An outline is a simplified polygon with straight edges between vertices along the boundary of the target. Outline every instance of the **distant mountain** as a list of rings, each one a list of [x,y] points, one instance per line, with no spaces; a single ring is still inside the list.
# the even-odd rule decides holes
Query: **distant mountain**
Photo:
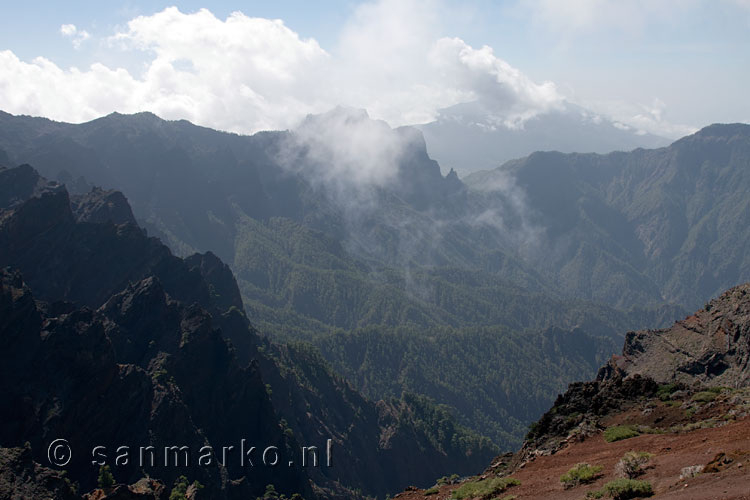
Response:
[[[396,491],[411,481],[425,482],[453,470],[464,470],[489,458],[495,450],[490,441],[462,428],[445,409],[414,395],[373,403],[356,392],[306,344],[279,345],[262,338],[244,316],[238,287],[230,271],[214,254],[197,254],[182,260],[136,225],[123,194],[93,189],[87,194],[70,197],[63,185],[44,180],[28,165],[0,170],[0,339],[4,347],[0,359],[0,395],[6,403],[0,410],[0,445],[16,451],[1,450],[0,457],[49,465],[47,448],[54,439],[67,439],[74,452],[66,476],[85,491],[95,487],[99,468],[91,466],[91,450],[101,445],[118,483],[133,483],[147,474],[170,487],[181,474],[203,483],[210,498],[245,498],[261,495],[269,483],[285,494],[301,493],[305,498],[353,498]],[[301,446],[315,446],[324,451],[329,437],[334,444],[333,467],[255,467],[250,471],[237,459],[221,467],[216,459],[207,465],[197,463],[200,448],[210,445],[219,457],[223,446],[239,446],[243,439],[255,446],[272,446],[301,460]],[[144,447],[188,446],[194,452],[187,467],[159,465],[142,467],[135,458],[123,464],[113,463],[119,446]],[[0,479],[0,491],[13,497],[29,476],[20,471],[18,478]],[[427,460],[415,462],[408,453],[417,450]],[[39,471],[40,477],[49,477],[48,485],[54,484],[51,472]]]
[[[630,151],[637,148],[654,148],[668,145],[671,141],[665,138],[641,132],[633,128],[588,111],[570,103],[565,103],[562,109],[554,110],[532,117],[519,126],[508,126],[503,122],[501,113],[494,112],[491,104],[480,101],[474,101],[457,105],[441,110],[436,120],[418,127],[424,134],[430,156],[435,159],[445,168],[455,169],[463,176],[476,171],[493,169],[510,160],[527,156],[536,151],[544,151],[608,153],[614,151]]]
[[[537,228],[529,223],[530,209],[524,206],[511,182],[504,189],[487,192],[468,188],[454,173],[443,176],[437,163],[428,157],[423,136],[412,127],[393,129],[357,110],[340,108],[307,119],[297,131],[260,133],[249,137],[217,132],[183,122],[164,121],[150,114],[112,115],[82,125],[69,125],[36,118],[0,115],[0,145],[13,163],[32,162],[48,177],[59,180],[75,192],[87,192],[91,184],[122,190],[131,202],[136,219],[180,255],[210,251],[228,263],[235,274],[248,316],[261,331],[277,339],[311,341],[334,367],[371,398],[400,398],[403,392],[423,394],[452,408],[460,420],[506,447],[519,443],[526,427],[568,381],[590,375],[615,348],[623,331],[672,320],[682,309],[662,303],[658,294],[636,282],[621,291],[628,301],[623,310],[570,298],[572,293],[543,273],[527,253],[536,254]]]
[[[722,291],[750,279],[750,265],[746,249],[750,248],[750,201],[746,194],[750,188],[750,126],[741,124],[709,126],[664,148],[603,155],[587,154],[536,153],[488,172],[476,173],[463,180],[469,187],[500,196],[510,178],[523,194],[531,224],[539,229],[539,256],[535,261],[541,272],[555,276],[560,287],[581,298],[627,307],[631,304],[664,301],[682,304],[692,311]]]
[[[178,256],[210,251],[227,263],[234,273],[247,315],[262,332],[277,339],[311,342],[328,362],[370,398],[400,398],[403,392],[421,394],[451,407],[459,419],[504,446],[519,444],[526,427],[570,380],[592,375],[629,330],[668,324],[721,290],[750,279],[744,250],[748,245],[748,126],[714,125],[663,148],[605,154],[536,153],[460,180],[455,174],[441,175],[439,166],[427,153],[428,142],[412,127],[393,129],[357,110],[342,108],[308,118],[298,130],[241,136],[161,119],[151,114],[111,115],[80,126],[0,113],[0,147],[10,164],[34,163],[45,176],[61,181],[76,194],[85,194],[95,185],[122,190],[132,204],[134,216],[151,235],[159,236]],[[94,212],[110,203],[103,200],[80,210]]]

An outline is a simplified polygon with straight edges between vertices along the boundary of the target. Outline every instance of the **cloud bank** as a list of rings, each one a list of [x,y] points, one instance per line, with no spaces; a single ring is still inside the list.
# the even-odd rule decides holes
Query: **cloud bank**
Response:
[[[295,127],[307,114],[324,112],[339,104],[367,109],[373,118],[384,119],[393,126],[431,121],[440,108],[480,98],[493,103],[493,110],[507,127],[518,127],[525,120],[558,106],[564,100],[552,82],[536,83],[495,55],[490,47],[473,48],[459,38],[445,38],[438,35],[439,22],[428,13],[440,11],[438,3],[383,0],[359,6],[342,30],[337,46],[327,51],[313,39],[303,39],[280,20],[253,18],[238,11],[221,20],[205,8],[188,14],[175,7],[130,20],[125,29],[99,41],[70,23],[59,29],[78,48],[84,41],[108,47],[114,52],[138,53],[144,60],[144,69],[139,75],[118,66],[116,59],[95,63],[85,69],[60,67],[43,56],[29,61],[20,60],[11,50],[0,51],[0,108],[15,114],[43,115],[61,121],[83,122],[114,111],[129,113],[148,110],[168,119],[187,119],[198,124],[241,133]]]

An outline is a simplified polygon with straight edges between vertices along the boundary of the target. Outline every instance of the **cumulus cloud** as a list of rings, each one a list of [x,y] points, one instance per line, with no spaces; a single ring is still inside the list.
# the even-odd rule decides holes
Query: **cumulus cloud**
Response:
[[[0,52],[0,108],[13,113],[39,114],[60,120],[81,122],[115,111],[127,113],[148,110],[170,119],[184,118],[200,124],[241,133],[293,127],[308,114],[322,112],[340,104],[367,109],[371,115],[394,125],[431,121],[440,108],[479,98],[492,102],[501,124],[516,127],[526,119],[553,107],[561,99],[552,83],[537,84],[494,54],[489,47],[475,49],[458,38],[440,38],[439,20],[433,17],[441,10],[435,0],[432,6],[416,1],[383,0],[360,5],[341,32],[339,43],[328,52],[312,39],[303,39],[280,20],[253,18],[238,11],[221,20],[207,9],[185,14],[174,6],[152,15],[135,17],[125,28],[105,41],[120,50],[139,53],[145,58],[144,71],[139,75],[117,67],[117,58],[82,69],[62,69],[46,58],[23,61],[10,51]],[[61,34],[72,39],[76,47],[90,35],[70,24],[61,26]]]
[[[517,69],[495,56],[491,47],[485,46],[479,49],[474,49],[459,38],[442,38],[434,45],[430,58],[440,70],[443,77],[447,77],[461,91],[468,97],[480,100],[497,119],[508,128],[517,128],[527,120],[539,114],[563,107],[564,100],[552,82],[535,83]]]
[[[384,121],[370,119],[366,111],[351,108],[338,107],[326,113],[307,117],[295,131],[292,137],[294,153],[303,155],[306,161],[302,162],[288,161],[284,162],[291,168],[303,164],[306,169],[315,169],[315,172],[305,172],[310,178],[322,181],[327,187],[338,183],[340,189],[345,190],[358,186],[384,186],[394,178],[398,172],[399,164],[409,142],[409,137],[394,130]]]
[[[586,102],[585,106],[590,110],[599,112],[609,117],[615,127],[625,130],[632,131],[640,135],[648,133],[674,139],[694,133],[699,129],[693,127],[674,123],[669,120],[668,105],[661,99],[654,97],[650,103],[633,103],[622,101]]]
[[[78,30],[74,24],[63,24],[60,28],[60,33],[64,36],[71,39],[73,45],[75,49],[79,49],[84,41],[90,38],[90,34],[84,30]]]

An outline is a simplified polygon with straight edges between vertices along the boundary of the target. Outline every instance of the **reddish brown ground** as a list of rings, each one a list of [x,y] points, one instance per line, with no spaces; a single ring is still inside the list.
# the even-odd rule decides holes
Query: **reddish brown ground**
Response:
[[[599,433],[581,442],[573,443],[554,455],[539,457],[511,476],[521,481],[521,485],[511,488],[499,496],[517,495],[518,500],[539,499],[582,500],[587,492],[598,488],[614,478],[614,466],[627,451],[647,451],[654,455],[647,470],[639,479],[650,481],[655,491],[653,498],[689,500],[708,499],[737,500],[741,499],[750,500],[750,417],[717,428],[701,429],[679,434],[649,434],[608,444]],[[574,465],[581,462],[604,466],[603,477],[591,484],[563,490],[559,477]],[[724,453],[731,458],[731,462],[721,467],[719,472],[701,474],[693,478],[680,480],[681,468],[688,466],[709,464],[719,453]],[[443,486],[438,494],[425,497],[422,490],[406,492],[396,496],[401,500],[425,499],[442,500],[450,498],[451,491],[459,486]]]

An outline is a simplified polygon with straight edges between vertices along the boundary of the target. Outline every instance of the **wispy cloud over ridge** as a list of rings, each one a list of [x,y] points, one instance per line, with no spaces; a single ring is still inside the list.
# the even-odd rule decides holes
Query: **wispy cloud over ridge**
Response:
[[[533,116],[560,108],[566,99],[552,81],[537,82],[495,54],[490,46],[474,47],[461,38],[444,36],[437,13],[445,6],[437,0],[425,2],[383,0],[359,5],[341,31],[336,45],[327,50],[314,39],[301,37],[281,20],[253,17],[235,11],[222,20],[206,8],[188,14],[172,6],[154,14],[134,17],[119,31],[99,40],[72,24],[62,25],[59,32],[79,48],[83,42],[104,44],[129,54],[140,53],[144,61],[141,71],[119,67],[116,58],[92,64],[87,68],[62,68],[44,56],[24,62],[10,50],[0,51],[0,108],[13,113],[41,115],[60,120],[81,122],[115,111],[127,113],[148,110],[170,119],[186,119],[207,126],[246,134],[265,129],[294,128],[307,114],[324,112],[338,105],[366,108],[372,117],[385,120],[393,126],[427,122],[434,119],[440,109],[479,98],[491,108],[498,125],[516,129]],[[658,128],[662,124],[634,116],[634,127]]]

